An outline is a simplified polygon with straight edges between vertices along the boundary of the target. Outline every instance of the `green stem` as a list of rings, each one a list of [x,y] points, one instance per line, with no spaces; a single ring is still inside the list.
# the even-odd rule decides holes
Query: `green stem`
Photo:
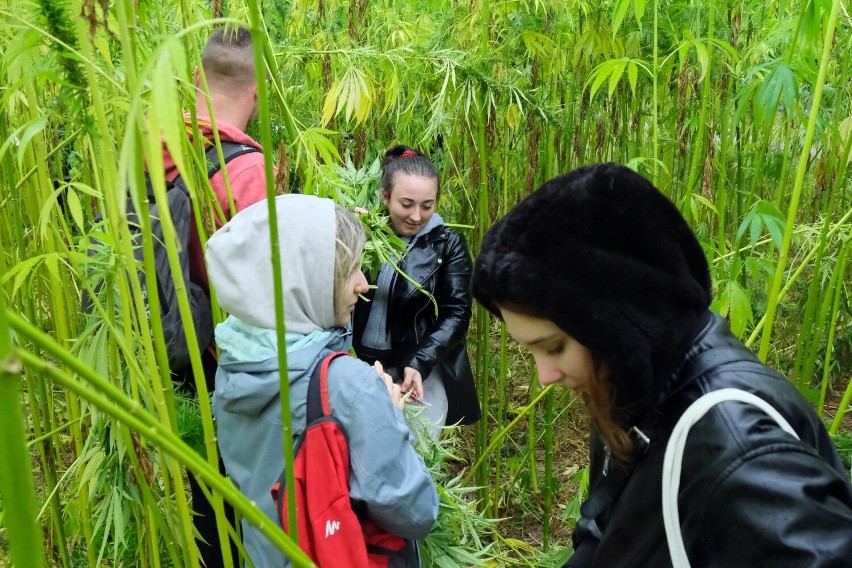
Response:
[[[545,469],[544,474],[545,480],[543,492],[544,496],[543,542],[544,551],[550,549],[550,529],[553,498],[553,432],[554,398],[552,390],[546,394],[545,405],[545,426],[544,439],[545,461]]]
[[[500,424],[504,422],[506,414],[506,406],[509,401],[507,396],[508,382],[507,332],[505,324],[501,322],[500,329],[500,344],[499,365],[497,381],[498,383],[497,392],[498,402],[496,412],[495,423]],[[493,479],[500,480],[503,462],[502,457],[503,443],[500,446],[495,448],[495,455]],[[501,486],[498,483],[495,489],[497,492],[496,498],[492,499],[491,515],[495,518],[499,518],[498,508],[500,501]]]
[[[702,96],[700,116],[698,122],[698,132],[693,143],[694,149],[691,162],[685,194],[685,199],[692,200],[691,194],[695,192],[695,187],[704,168],[704,160],[707,156],[707,134],[708,112],[711,89],[711,69],[713,49],[707,49],[707,67],[705,76],[702,86]],[[714,19],[713,2],[708,5],[708,46],[712,42],[714,31]],[[695,220],[691,218],[693,208],[689,206],[685,208],[690,221],[694,224]]]
[[[843,286],[839,284],[840,278],[838,277],[833,283],[833,294],[827,297],[832,297],[831,316],[823,361],[823,373],[820,386],[820,391],[817,410],[819,415],[823,416],[824,404],[829,382],[829,375],[831,359],[833,352],[837,319],[840,311],[840,301],[843,294]],[[852,248],[852,235],[850,235],[850,240],[841,248],[835,269],[835,274],[842,275],[845,273],[850,251]],[[838,407],[838,414],[841,415],[845,413],[847,407]]]
[[[655,183],[659,184],[658,173],[659,162],[658,121],[658,75],[659,71],[658,64],[658,0],[654,0],[653,13],[653,70],[652,81],[653,85],[652,108],[653,162],[653,174]]]
[[[55,292],[47,297],[47,309],[41,310],[36,309],[36,303],[27,299],[27,312],[34,321],[38,321],[44,328],[52,330],[60,341],[64,341],[73,335],[70,329],[67,305],[67,289],[63,287],[57,270],[48,270],[46,276],[49,288]],[[24,154],[24,162],[34,165],[36,173],[30,185],[35,200],[29,202],[45,203],[52,190],[47,162],[37,158],[47,153],[45,136],[39,135],[34,138],[31,145]],[[28,380],[28,395],[30,399],[38,398],[42,401],[33,417],[33,429],[37,435],[43,429],[52,430],[57,422],[55,399],[49,395],[42,380]],[[58,444],[51,447],[40,447],[39,454],[44,468],[45,488],[50,493],[55,483],[55,468],[60,459]],[[56,542],[64,567],[69,564],[64,527],[60,516],[54,515],[52,521],[56,533],[49,539]],[[57,231],[48,231],[40,241],[40,245],[48,257],[65,249],[64,243]],[[28,84],[25,90],[28,100],[37,101],[37,94],[33,84]],[[28,109],[30,119],[35,119],[42,111],[36,104],[31,104]],[[57,497],[52,500],[52,511],[57,512],[62,508]],[[64,222],[63,217],[54,211],[57,224]],[[30,252],[25,247],[20,250],[23,256]],[[74,401],[68,401],[69,410],[74,408]],[[30,224],[24,221],[22,227]]]
[[[0,292],[0,406],[4,407],[0,415],[0,494],[3,500],[3,510],[12,566],[40,568],[45,565],[44,550],[41,530],[36,521],[37,510],[32,472],[28,465],[31,461],[25,442],[24,418],[20,403],[20,360],[13,354],[9,323],[6,317],[4,292]]]
[[[539,493],[537,461],[534,450],[535,442],[537,438],[536,432],[535,413],[530,413],[527,422],[527,435],[529,451],[526,456],[528,462],[527,466],[529,471],[530,479],[530,488],[533,493]],[[529,377],[529,396],[534,397],[538,400],[537,394],[541,387],[538,378],[538,372],[537,365],[531,360],[528,366],[530,370]]]
[[[519,421],[525,418],[527,414],[534,410],[539,401],[547,395],[554,388],[553,384],[545,388],[525,407],[519,410],[518,414],[511,422],[495,433],[490,442],[482,454],[473,465],[461,483],[462,486],[468,485],[475,474],[491,452],[501,441],[515,426]]]
[[[826,76],[831,58],[833,39],[839,11],[840,0],[834,0],[826,28],[819,71],[814,90],[814,96],[811,105],[811,110],[794,183],[779,259],[768,298],[766,317],[762,330],[761,344],[758,355],[762,361],[766,361],[770,345],[770,340],[782,282],[790,248],[792,234],[803,186],[820,109],[820,105]]]
[[[248,2],[258,91],[259,121],[261,132],[261,142],[264,149],[264,162],[266,183],[273,280],[279,368],[283,372],[288,369],[286,342],[285,309],[283,295],[283,284],[279,244],[278,219],[273,181],[274,179],[271,156],[272,138],[266,77],[265,55],[270,52],[260,13],[260,7],[257,1]],[[293,541],[298,542],[295,487],[293,434],[288,373],[279,372],[280,386],[280,402],[282,419],[286,490],[287,494],[289,534]]]
[[[490,379],[488,370],[490,327],[490,314],[483,306],[477,306],[477,328],[479,335],[477,354],[477,387],[483,411],[478,426],[477,433],[478,447],[482,447],[488,438],[488,429],[489,421],[487,399],[490,392]],[[478,123],[476,127],[476,155],[478,159],[479,171],[479,185],[477,193],[478,246],[480,244],[490,224],[489,211],[488,174],[488,149],[486,139],[486,128],[488,116],[488,106],[486,100],[482,100],[478,113]],[[483,509],[488,511],[490,498],[490,494],[487,490],[489,476],[483,461],[483,467],[471,470],[477,472],[478,483],[481,488],[480,493]],[[479,456],[484,459],[487,452]]]

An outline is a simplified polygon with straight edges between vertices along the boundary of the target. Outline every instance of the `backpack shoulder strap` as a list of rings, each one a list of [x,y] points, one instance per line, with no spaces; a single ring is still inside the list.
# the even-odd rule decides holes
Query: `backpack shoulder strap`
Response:
[[[350,355],[346,352],[336,352],[328,355],[322,359],[315,366],[311,376],[308,388],[306,416],[306,427],[322,417],[328,417],[332,414],[328,396],[328,370],[332,361],[339,357]]]
[[[261,151],[257,148],[249,145],[228,141],[221,141],[221,145],[224,162],[220,162],[217,148],[215,144],[208,146],[205,153],[206,161],[208,165],[207,177],[209,179],[221,169],[222,163],[226,164],[238,157],[245,154]],[[171,182],[175,186],[185,191],[185,185],[180,174]]]
[[[225,164],[238,157],[244,154],[256,152],[261,152],[258,148],[249,145],[228,141],[222,141],[221,145]],[[215,145],[211,145],[206,151],[206,157],[209,165],[208,172],[208,179],[221,169],[221,165],[219,161],[218,153]]]
[[[690,568],[681,532],[677,499],[680,485],[683,455],[689,429],[717,404],[728,401],[738,401],[756,406],[768,415],[786,432],[798,440],[800,438],[784,417],[768,402],[753,394],[736,388],[726,388],[704,394],[687,409],[678,421],[666,447],[663,466],[662,487],[662,504],[664,524],[668,545],[674,568]]]

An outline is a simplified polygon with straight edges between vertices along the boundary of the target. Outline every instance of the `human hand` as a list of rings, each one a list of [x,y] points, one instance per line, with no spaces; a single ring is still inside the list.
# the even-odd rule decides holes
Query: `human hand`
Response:
[[[408,391],[412,390],[415,397],[422,400],[424,397],[424,392],[421,373],[412,367],[404,367],[404,373],[403,382],[401,386],[401,390],[403,394],[407,393]]]
[[[383,365],[377,360],[373,365],[373,367],[376,371],[378,376],[385,382],[387,388],[393,405],[402,410],[404,405],[404,402],[400,385],[394,383],[392,377],[384,371]]]
[[[364,208],[360,207],[355,207],[354,206],[353,211],[356,215],[363,215],[368,213],[368,210]]]

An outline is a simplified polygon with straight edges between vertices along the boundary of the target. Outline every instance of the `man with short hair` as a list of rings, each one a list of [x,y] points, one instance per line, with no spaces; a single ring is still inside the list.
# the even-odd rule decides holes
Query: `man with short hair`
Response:
[[[257,114],[258,96],[251,33],[243,27],[222,27],[215,30],[206,42],[202,57],[202,66],[209,96],[205,94],[200,71],[196,68],[194,74],[195,84],[198,89],[195,108],[199,132],[205,138],[204,147],[215,145],[214,126],[221,142],[232,142],[261,150],[260,144],[244,132],[247,125]],[[234,214],[251,205],[266,198],[266,179],[262,152],[249,151],[233,158],[209,179],[224,218],[218,214],[215,207],[206,207],[201,219],[212,218],[212,226],[206,227],[207,236],[227,222]],[[206,568],[223,566],[222,552],[216,528],[215,514],[194,476],[189,475],[194,513],[193,522],[200,536],[197,542],[202,560]],[[196,221],[193,215],[188,247],[190,280],[202,287],[209,297],[209,286],[203,248]],[[202,360],[208,392],[213,390],[217,363],[212,345],[202,351]],[[191,367],[182,369],[173,369],[175,384],[194,394],[197,389]],[[171,182],[180,173],[164,141],[163,146],[165,177]],[[191,115],[185,114],[186,131],[190,138],[193,134]],[[225,510],[230,523],[234,523],[233,509],[226,502]],[[231,547],[234,565],[239,565],[236,549],[232,542]],[[230,188],[230,193],[223,177],[226,171]],[[225,472],[220,457],[220,471]]]
[[[195,84],[199,90],[195,104],[198,127],[208,146],[214,144],[213,122],[222,142],[233,142],[260,149],[260,144],[244,132],[247,125],[257,114],[258,98],[251,34],[247,29],[240,27],[220,27],[212,33],[205,46],[202,56],[202,64],[209,94],[209,104],[204,92],[199,69],[194,72]],[[220,228],[235,213],[266,198],[266,183],[263,153],[251,152],[234,158],[211,177],[210,182],[225,218],[213,213],[214,230]],[[194,220],[189,245],[190,279],[201,286],[210,295],[202,244]],[[164,163],[166,179],[173,180],[178,174],[177,168],[164,143]],[[188,113],[185,118],[188,133],[191,137],[191,120]],[[224,179],[224,171],[227,171],[231,192],[230,197]]]

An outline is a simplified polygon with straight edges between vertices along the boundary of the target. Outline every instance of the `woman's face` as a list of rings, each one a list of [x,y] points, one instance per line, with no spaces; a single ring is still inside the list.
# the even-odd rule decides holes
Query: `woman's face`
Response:
[[[389,193],[382,193],[382,200],[389,210],[391,227],[397,235],[410,237],[415,235],[426,226],[434,212],[438,192],[437,180],[420,176],[398,173],[394,176],[392,189]]]
[[[361,271],[360,262],[350,275],[345,285],[341,291],[337,299],[335,313],[335,325],[341,327],[347,326],[351,320],[353,310],[357,302],[359,294],[367,293],[369,287],[365,276]]]
[[[579,394],[587,393],[593,383],[595,364],[591,352],[583,345],[567,334],[550,320],[523,314],[502,308],[501,313],[509,333],[517,342],[530,350],[538,368],[540,384],[544,386],[556,383]]]

